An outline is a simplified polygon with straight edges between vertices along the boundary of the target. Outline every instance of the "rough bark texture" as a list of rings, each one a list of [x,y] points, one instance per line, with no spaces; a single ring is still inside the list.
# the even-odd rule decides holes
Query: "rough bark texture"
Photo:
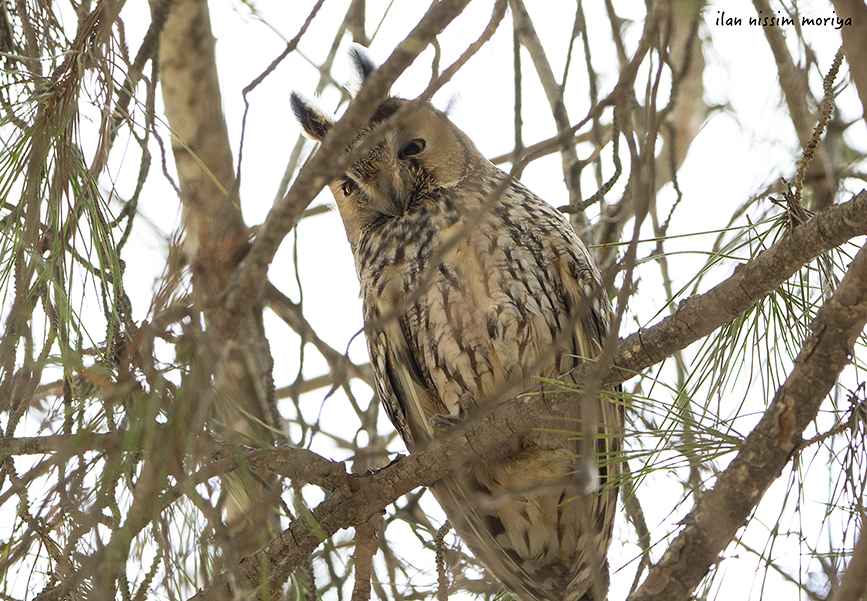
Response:
[[[224,425],[222,436],[229,440],[250,437],[261,444],[272,445],[273,434],[265,425],[277,426],[273,409],[272,360],[262,324],[262,305],[258,296],[236,317],[231,330],[242,332],[237,338],[229,338],[215,307],[234,270],[248,249],[248,234],[241,212],[227,127],[224,116],[207,0],[178,0],[170,13],[160,44],[161,86],[168,122],[173,131],[172,144],[182,201],[185,231],[184,248],[193,273],[194,295],[198,306],[204,308],[207,327],[202,343],[205,351],[215,360],[214,393],[199,395],[199,407],[190,407],[192,426],[211,415]],[[276,482],[272,479],[262,485],[242,488],[225,481],[232,498],[226,502],[227,519],[233,542],[230,547],[242,556],[256,548],[269,536],[268,519],[276,498],[264,493]]]

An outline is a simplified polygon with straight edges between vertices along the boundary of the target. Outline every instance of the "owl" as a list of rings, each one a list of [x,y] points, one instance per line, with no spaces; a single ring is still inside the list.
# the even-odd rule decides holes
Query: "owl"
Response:
[[[366,335],[377,392],[388,415],[410,451],[423,449],[427,444],[499,403],[537,385],[539,376],[556,377],[599,353],[609,326],[611,311],[600,276],[585,246],[563,215],[486,159],[466,134],[429,103],[407,107],[408,100],[391,96],[381,103],[345,152],[367,145],[358,159],[330,185],[350,243],[360,283]],[[604,600],[608,586],[607,554],[616,506],[617,455],[621,448],[622,408],[608,399],[575,394],[575,403],[563,414],[541,416],[528,432],[515,434],[504,425],[502,446],[432,485],[432,492],[460,537],[482,564],[520,601]],[[293,92],[290,104],[306,135],[321,141],[333,124],[333,120]],[[376,66],[358,49],[351,53],[363,82]],[[580,432],[595,433],[595,440],[581,447]],[[587,487],[586,464],[600,485]]]

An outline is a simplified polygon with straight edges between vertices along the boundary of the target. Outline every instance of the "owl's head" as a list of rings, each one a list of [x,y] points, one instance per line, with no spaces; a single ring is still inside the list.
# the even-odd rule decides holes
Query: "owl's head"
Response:
[[[379,105],[368,122],[357,134],[345,151],[349,154],[364,143],[369,149],[340,176],[329,184],[344,222],[350,243],[354,249],[362,238],[374,229],[392,219],[398,219],[434,198],[438,191],[459,185],[483,158],[468,137],[451,122],[446,115],[428,103],[408,107],[409,100],[391,96]],[[291,96],[292,109],[307,136],[320,142],[335,124],[332,119],[293,92]],[[375,69],[374,63],[360,50],[354,47],[351,56],[363,83]]]

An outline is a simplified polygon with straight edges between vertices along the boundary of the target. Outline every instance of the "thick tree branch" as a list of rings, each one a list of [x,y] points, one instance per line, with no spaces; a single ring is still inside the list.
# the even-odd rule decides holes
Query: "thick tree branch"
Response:
[[[328,491],[345,489],[345,464],[330,460],[307,449],[285,446],[263,449],[249,449],[223,442],[208,440],[199,440],[198,447],[207,450],[211,462],[189,476],[193,485],[199,485],[212,478],[224,475],[244,466],[262,472],[274,472],[293,480],[316,485]],[[97,433],[88,432],[72,435],[50,435],[38,437],[23,437],[0,440],[0,462],[11,456],[60,454],[66,456],[89,452],[119,453],[131,450],[123,445],[130,433],[120,430],[115,432]],[[154,429],[162,438],[169,438],[173,434],[161,425],[156,425]],[[0,505],[5,499],[6,493],[0,497]],[[141,447],[131,452],[142,452]]]
[[[197,356],[197,368],[214,376],[214,387],[195,388],[187,406],[190,431],[197,432],[212,414],[225,426],[216,430],[226,439],[249,436],[257,440],[274,441],[273,431],[263,425],[277,427],[279,423],[273,394],[272,359],[262,320],[261,303],[251,304],[243,314],[237,316],[230,331],[244,333],[236,339],[227,336],[213,299],[223,291],[249,245],[247,228],[243,219],[216,63],[215,44],[207,0],[176,0],[167,20],[159,48],[161,86],[166,116],[173,133],[172,145],[181,193],[185,228],[184,247],[192,266],[195,307],[205,315],[207,327]],[[266,511],[255,509],[269,505],[267,490],[274,482],[266,482],[260,487],[250,487],[242,492],[234,491],[226,507],[226,520],[233,535],[231,549],[243,556],[257,548],[267,536]],[[151,0],[155,7],[161,3]]]
[[[760,422],[743,442],[737,456],[718,478],[715,486],[698,498],[694,508],[684,521],[685,527],[672,543],[659,563],[652,567],[646,581],[629,599],[633,601],[687,599],[746,521],[764,494],[802,443],[802,433],[816,415],[827,394],[831,391],[841,371],[850,364],[855,342],[867,323],[867,246],[859,251],[833,296],[819,310],[811,326],[813,333],[804,343],[787,380],[779,389]]]
[[[778,27],[763,27],[763,31],[777,66],[781,88],[788,108],[790,117],[801,145],[805,145],[811,136],[815,120],[809,106],[810,93],[806,73],[799,69],[791,55],[787,46],[783,30]],[[770,4],[769,0],[752,0],[758,15],[766,17],[776,15]]]
[[[507,432],[524,432],[540,425],[540,416],[555,414],[575,401],[575,392],[554,391],[537,389],[502,404],[462,429],[435,441],[424,451],[395,462],[373,475],[348,476],[351,494],[334,493],[323,502],[308,517],[296,520],[260,552],[244,558],[238,567],[246,582],[238,583],[237,573],[233,574],[234,585],[230,585],[230,578],[225,574],[196,599],[228,599],[240,589],[259,587],[263,566],[268,566],[270,572],[289,572],[302,563],[324,538],[343,528],[364,523],[368,517],[417,487],[434,483],[454,468],[497,447]],[[786,235],[750,263],[737,267],[733,275],[712,290],[684,301],[673,316],[665,318],[658,324],[620,341],[613,355],[614,367],[607,370],[602,381],[602,388],[611,388],[710,333],[730,320],[778,287],[809,261],[855,236],[867,234],[867,193],[863,192],[852,201],[832,207]],[[586,363],[569,373],[567,378],[577,384],[582,384],[596,367],[596,363]],[[790,454],[796,443],[794,430],[790,435]],[[834,305],[825,312],[834,314],[838,307]],[[764,444],[776,444],[772,438]]]
[[[356,526],[355,543],[355,550],[352,557],[355,564],[355,581],[351,601],[369,601],[371,594],[371,580],[374,575],[372,559],[376,553],[378,545],[378,533],[382,526],[383,519],[381,514],[373,514],[367,522]]]
[[[203,0],[178,0],[172,8],[160,41],[160,76],[166,116],[173,132],[172,146],[181,187],[186,231],[185,248],[190,254],[197,272],[206,271],[218,273],[208,274],[210,293],[218,292],[220,280],[228,276],[222,272],[235,267],[232,257],[246,241],[247,233],[239,205],[229,194],[235,179],[233,157],[224,116],[215,55],[215,42],[211,29],[207,2]]]
[[[856,236],[867,234],[867,192],[862,191],[851,201],[830,207],[806,223],[788,233],[777,243],[759,255],[755,260],[737,267],[733,275],[705,294],[692,296],[680,302],[675,314],[664,319],[658,326],[632,334],[617,346],[615,365],[631,372],[637,372],[662,360],[674,350],[683,348],[707,335],[745,310],[779,286],[810,260]]]
[[[677,171],[686,159],[692,143],[707,119],[710,109],[704,101],[703,76],[706,64],[703,52],[704,44],[697,31],[703,22],[701,18],[703,2],[674,3],[671,13],[672,38],[669,44],[669,60],[674,80],[672,92],[673,97],[665,111],[665,120],[660,130],[664,140],[656,167],[655,191],[659,192],[665,184],[673,180]]]

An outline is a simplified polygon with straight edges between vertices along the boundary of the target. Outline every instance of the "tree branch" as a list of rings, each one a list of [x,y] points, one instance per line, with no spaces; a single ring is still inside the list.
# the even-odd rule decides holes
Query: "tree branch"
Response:
[[[521,43],[528,50],[549,104],[557,129],[558,134],[562,134],[570,129],[570,122],[566,108],[563,86],[557,82],[537,32],[522,0],[510,0],[516,34]],[[569,175],[572,165],[579,160],[574,142],[570,138],[569,142],[565,142],[560,149],[561,155],[561,165],[569,194],[569,206],[574,207],[583,200],[580,196],[580,189]],[[590,226],[584,211],[577,211],[570,214],[570,220],[577,231],[585,231]]]
[[[208,449],[211,462],[189,476],[194,486],[213,478],[230,473],[243,465],[262,472],[273,472],[294,480],[315,485],[329,491],[346,488],[344,463],[330,460],[307,449],[284,446],[274,448],[252,449],[219,441],[198,440],[199,444]],[[142,452],[141,448],[129,449],[124,446],[125,438],[130,435],[125,431],[101,433],[86,432],[73,435],[50,435],[38,437],[23,437],[0,440],[0,462],[11,456],[64,454],[71,455],[88,452],[120,453],[125,451]],[[153,428],[163,437],[172,436],[161,424]]]
[[[778,27],[763,27],[762,29],[777,66],[780,84],[798,140],[803,148],[810,141],[816,122],[816,118],[811,110],[810,103],[813,99],[809,87],[807,72],[796,65],[787,45],[782,29]],[[808,176],[815,182],[813,208],[818,209],[824,208],[834,202],[836,182],[829,181],[826,174],[834,171],[828,150],[824,144],[817,148],[817,158],[808,166]],[[753,0],[757,13],[767,16],[776,14],[771,8],[769,0]]]
[[[371,581],[374,574],[372,560],[377,550],[378,544],[378,533],[382,526],[383,519],[381,514],[373,514],[367,522],[356,526],[355,543],[355,550],[352,557],[355,564],[355,581],[351,601],[369,601],[371,594]]]
[[[715,486],[698,498],[693,509],[684,521],[685,527],[671,544],[659,563],[652,567],[646,581],[628,600],[634,601],[687,599],[746,521],[764,494],[803,442],[802,433],[816,415],[827,394],[832,390],[839,374],[851,361],[855,343],[867,322],[867,246],[859,251],[833,296],[819,310],[811,326],[813,333],[804,343],[787,380],[779,389],[760,422],[744,441],[735,459],[719,476]]]

